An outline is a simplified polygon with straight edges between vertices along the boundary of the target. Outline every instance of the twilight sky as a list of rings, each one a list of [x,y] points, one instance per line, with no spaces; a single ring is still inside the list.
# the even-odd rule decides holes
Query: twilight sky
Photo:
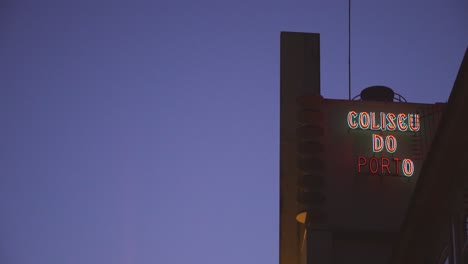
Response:
[[[187,263],[262,264],[278,263],[279,133],[279,31],[313,32],[321,34],[321,87],[324,97],[347,99],[347,0],[291,1],[242,0],[234,1],[164,1],[26,1],[2,0],[0,6],[0,147],[0,263],[5,264],[183,264]],[[388,85],[412,102],[433,103],[447,100],[468,42],[468,0],[397,0],[387,1],[364,0],[352,2],[352,94],[357,95],[362,88],[377,84]]]

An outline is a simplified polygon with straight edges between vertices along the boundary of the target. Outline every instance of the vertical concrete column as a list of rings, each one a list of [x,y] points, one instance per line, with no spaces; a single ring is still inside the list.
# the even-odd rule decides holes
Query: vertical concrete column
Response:
[[[313,220],[313,213],[318,212],[301,202],[301,196],[307,200],[315,197],[307,194],[305,198],[299,191],[305,189],[300,183],[320,182],[320,176],[307,177],[299,167],[300,155],[309,154],[310,142],[306,145],[301,145],[296,129],[303,126],[298,118],[300,107],[301,98],[320,98],[320,35],[313,33],[281,32],[280,53],[280,252],[280,264],[297,264],[301,263],[326,264],[331,263],[332,244],[330,231],[314,228],[314,224],[305,226],[306,219]],[[317,197],[326,197],[323,193]],[[314,190],[314,195],[318,193]]]

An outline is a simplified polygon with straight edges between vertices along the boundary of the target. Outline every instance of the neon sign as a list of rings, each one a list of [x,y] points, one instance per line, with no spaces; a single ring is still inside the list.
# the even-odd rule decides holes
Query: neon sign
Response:
[[[371,138],[372,144],[373,157],[357,156],[357,172],[367,171],[373,174],[392,175],[390,174],[402,175],[406,177],[411,177],[414,173],[414,162],[408,158],[403,159],[394,157],[392,155],[397,151],[398,145],[397,140],[395,136],[390,134],[385,136],[373,133]],[[350,129],[356,129],[376,131],[385,131],[416,132],[420,130],[420,119],[419,114],[409,113],[399,113],[399,114],[380,112],[381,113],[371,112],[363,112],[349,111],[347,115],[347,123]],[[387,157],[375,157],[375,153],[388,153],[392,154],[391,158]]]
[[[419,114],[411,114],[401,113],[397,115],[393,113],[388,113],[380,112],[378,115],[374,112],[362,112],[358,113],[355,111],[349,111],[347,117],[347,121],[348,125],[351,129],[355,129],[359,128],[363,130],[386,131],[394,131],[397,129],[400,131],[405,132],[406,131],[415,132],[419,131],[420,127],[420,121]]]
[[[396,151],[397,147],[397,142],[396,138],[392,135],[385,136],[385,140],[384,141],[383,136],[376,134],[372,134],[373,150],[373,152],[381,152],[385,145],[385,149],[390,153],[394,153]]]

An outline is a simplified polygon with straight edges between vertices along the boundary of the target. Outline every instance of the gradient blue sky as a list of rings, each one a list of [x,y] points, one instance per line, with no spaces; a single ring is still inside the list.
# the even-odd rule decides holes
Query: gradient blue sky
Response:
[[[148,263],[169,264],[189,263],[264,264],[278,263],[279,134],[279,31],[321,32],[321,60],[322,94],[329,98],[347,98],[347,1],[205,1],[25,1],[3,0],[0,4],[0,139],[0,263],[5,264],[144,264]],[[352,84],[354,96],[365,86],[380,84],[389,86],[413,102],[446,102],[468,43],[468,0],[388,1],[362,0],[352,2]]]

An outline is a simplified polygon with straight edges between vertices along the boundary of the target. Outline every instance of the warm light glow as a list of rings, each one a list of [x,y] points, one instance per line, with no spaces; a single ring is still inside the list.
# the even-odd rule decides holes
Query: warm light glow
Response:
[[[296,221],[300,222],[300,223],[304,224],[306,220],[307,212],[303,211],[305,212],[301,212],[296,215]]]

